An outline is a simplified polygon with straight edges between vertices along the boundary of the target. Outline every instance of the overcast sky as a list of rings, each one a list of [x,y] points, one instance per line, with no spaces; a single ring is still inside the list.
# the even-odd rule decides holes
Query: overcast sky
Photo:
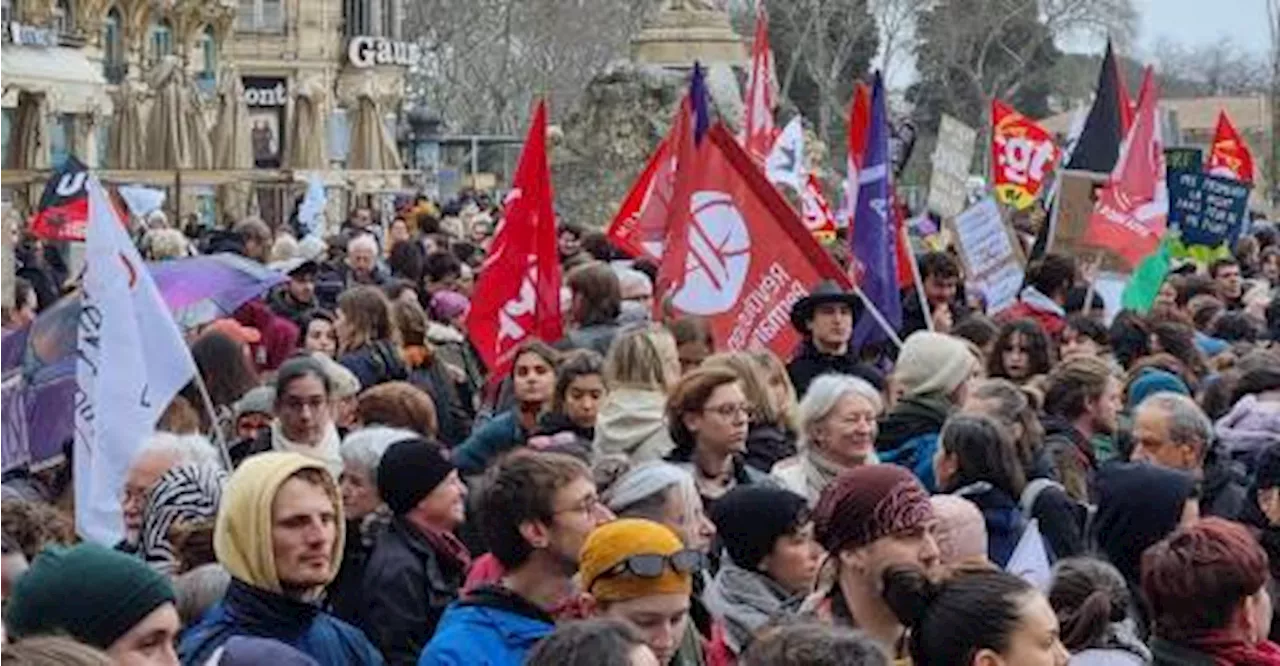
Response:
[[[1148,54],[1159,39],[1163,38],[1189,46],[1225,40],[1230,40],[1243,49],[1254,52],[1265,52],[1270,38],[1267,25],[1266,0],[1132,0],[1140,16],[1138,46]]]

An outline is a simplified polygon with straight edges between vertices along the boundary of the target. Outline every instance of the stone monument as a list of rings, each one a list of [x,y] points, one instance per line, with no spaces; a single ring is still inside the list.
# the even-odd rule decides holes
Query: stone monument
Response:
[[[714,6],[710,0],[665,0],[660,10],[632,41],[632,59],[637,63],[687,69],[695,60],[706,65],[721,63],[737,66],[744,62],[747,55],[742,41],[734,31],[724,10]]]

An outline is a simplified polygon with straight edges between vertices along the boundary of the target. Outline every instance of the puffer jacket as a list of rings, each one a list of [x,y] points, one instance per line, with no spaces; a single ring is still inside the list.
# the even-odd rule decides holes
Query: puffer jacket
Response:
[[[434,635],[417,662],[419,666],[451,666],[464,664],[478,666],[514,666],[523,663],[525,657],[535,644],[554,630],[554,618],[547,612],[505,588],[491,586],[477,589],[466,598],[453,603],[445,612]]]
[[[1247,395],[1235,404],[1229,413],[1217,421],[1215,429],[1219,442],[1229,457],[1244,464],[1250,472],[1255,468],[1257,455],[1268,445],[1280,441],[1280,400],[1260,400],[1254,395]]]

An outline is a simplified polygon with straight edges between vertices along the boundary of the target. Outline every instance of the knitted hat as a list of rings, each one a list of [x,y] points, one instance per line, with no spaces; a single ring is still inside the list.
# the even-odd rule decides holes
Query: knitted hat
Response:
[[[470,303],[466,296],[451,290],[445,290],[435,293],[430,302],[431,313],[438,321],[448,321],[456,317],[465,315],[470,307]]]
[[[1182,379],[1170,372],[1156,368],[1144,368],[1130,384],[1128,391],[1127,407],[1130,411],[1138,406],[1149,396],[1159,392],[1171,392],[1183,395],[1190,396],[1190,390]]]
[[[419,438],[397,441],[389,447],[380,459],[377,471],[377,485],[381,497],[396,515],[403,515],[412,509],[445,480],[448,475],[455,470],[455,466],[445,458],[439,446]]]
[[[257,413],[271,415],[274,411],[275,390],[274,386],[264,385],[251,389],[232,405],[233,417],[237,419],[244,415]]]
[[[12,639],[19,639],[28,636],[65,633],[86,644],[105,650],[153,611],[165,604],[174,602],[175,594],[167,579],[137,558],[95,544],[85,543],[70,548],[50,547],[39,554],[25,574],[17,580],[5,611],[5,624]]]
[[[826,551],[833,554],[843,549],[859,548],[884,537],[910,530],[934,518],[933,509],[926,492],[916,477],[903,467],[889,464],[858,466],[843,473],[823,491],[814,512],[815,536]]]
[[[767,485],[746,485],[735,488],[715,503],[712,519],[732,561],[744,569],[755,570],[763,559],[771,552],[776,540],[799,529],[809,516],[807,499],[788,490]]]
[[[980,510],[973,502],[955,495],[935,495],[929,498],[937,519],[935,535],[940,553],[940,562],[947,565],[973,561],[986,561],[988,554],[988,537],[984,518]]]
[[[924,331],[919,331],[909,336],[904,342],[896,363],[894,374],[908,397],[939,393],[950,394],[968,378],[978,362],[963,340],[949,335]]]
[[[646,578],[634,575],[628,571],[608,576],[620,564],[635,555],[656,555],[669,556],[685,549],[679,537],[667,527],[652,521],[640,519],[619,519],[598,527],[588,536],[580,554],[579,575],[583,586],[599,601],[620,601],[666,594],[692,594],[692,572],[678,572],[667,562],[658,578]]]

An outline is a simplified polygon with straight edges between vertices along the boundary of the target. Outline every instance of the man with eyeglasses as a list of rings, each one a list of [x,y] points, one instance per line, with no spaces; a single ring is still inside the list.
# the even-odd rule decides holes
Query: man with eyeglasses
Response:
[[[498,583],[477,588],[449,607],[441,618],[436,633],[419,658],[418,666],[444,664],[521,665],[529,649],[555,628],[551,610],[560,607],[573,590],[572,578],[578,571],[579,554],[590,533],[614,516],[601,502],[587,465],[575,458],[556,453],[516,452],[495,466],[484,482],[475,511],[483,539],[505,571]]]
[[[340,436],[333,418],[332,403],[334,388],[333,380],[320,360],[309,356],[296,356],[282,364],[275,378],[274,418],[269,430],[252,439],[242,440],[231,447],[231,458],[236,466],[250,456],[270,450],[298,452],[321,461],[336,480],[341,475],[343,464],[339,451]]]
[[[632,626],[641,633],[661,664],[705,663],[700,640],[695,629],[689,623],[693,575],[702,565],[702,553],[687,548],[670,528],[652,521],[641,519],[620,519],[602,526],[593,532],[584,545],[581,555],[580,581],[583,588],[583,607],[589,616],[620,620]]]

